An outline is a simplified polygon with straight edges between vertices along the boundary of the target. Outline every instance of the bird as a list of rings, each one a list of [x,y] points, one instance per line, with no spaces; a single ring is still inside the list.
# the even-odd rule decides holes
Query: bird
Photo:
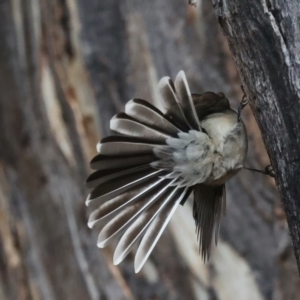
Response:
[[[112,240],[119,240],[112,259],[116,266],[129,254],[134,245],[138,245],[134,261],[134,272],[139,272],[148,258],[174,213],[180,205],[184,205],[189,197],[193,197],[193,215],[200,252],[205,262],[209,259],[213,241],[217,244],[221,218],[226,208],[226,182],[243,169],[248,147],[246,127],[241,118],[241,111],[248,101],[244,96],[237,112],[231,109],[229,101],[223,93],[206,92],[201,94],[191,94],[184,70],[180,71],[173,82],[170,77],[163,77],[159,82],[157,88],[161,105],[160,109],[143,99],[131,99],[125,106],[125,111],[114,116],[110,122],[111,135],[103,138],[97,145],[98,154],[92,159],[90,165],[95,171],[86,180],[87,187],[92,189],[86,200],[86,205],[93,208],[88,220],[88,227],[100,229],[97,246],[104,249]]]

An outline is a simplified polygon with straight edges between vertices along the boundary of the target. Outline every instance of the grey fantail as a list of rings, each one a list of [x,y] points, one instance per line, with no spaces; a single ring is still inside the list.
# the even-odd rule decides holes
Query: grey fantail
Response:
[[[115,264],[121,263],[135,243],[139,243],[135,257],[135,272],[139,271],[149,256],[173,214],[180,204],[184,204],[188,197],[193,193],[193,216],[195,221],[201,252],[204,260],[208,259],[213,238],[217,242],[221,216],[225,212],[226,200],[225,183],[243,168],[247,150],[247,132],[239,114],[232,110],[228,100],[223,93],[207,92],[203,94],[191,94],[184,72],[180,70],[174,82],[168,77],[162,78],[158,85],[161,103],[164,110],[160,110],[145,100],[133,99],[126,104],[124,113],[118,114],[111,119],[110,128],[115,134],[102,139],[97,148],[99,154],[92,159],[91,166],[96,171],[87,178],[87,186],[93,189],[85,203],[95,209],[89,217],[88,226],[101,228],[97,245],[102,248],[109,244],[114,237],[119,239],[113,258]]]

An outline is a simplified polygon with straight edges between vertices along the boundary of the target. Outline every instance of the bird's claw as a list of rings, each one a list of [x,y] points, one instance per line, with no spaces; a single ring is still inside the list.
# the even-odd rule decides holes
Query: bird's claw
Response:
[[[269,165],[265,167],[265,173],[270,176],[273,177],[275,177],[275,173],[273,168],[272,165]]]
[[[240,103],[241,109],[241,110],[247,105],[249,101],[248,97],[244,94],[244,95]]]
[[[241,85],[241,88],[243,92],[243,96],[241,102],[240,100],[240,104],[241,110],[248,104],[249,100],[247,96],[243,85]]]
[[[240,100],[240,104],[238,108],[238,123],[240,120],[241,112],[243,108],[247,105],[249,101],[244,89],[243,85],[242,84],[241,88],[243,92],[244,93],[241,101]]]

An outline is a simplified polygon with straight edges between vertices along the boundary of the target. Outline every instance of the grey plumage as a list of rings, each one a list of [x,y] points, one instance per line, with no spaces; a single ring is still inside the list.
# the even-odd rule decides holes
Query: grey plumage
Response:
[[[247,135],[243,122],[238,120],[237,115],[230,107],[229,102],[222,93],[217,94],[210,92],[202,94],[191,94],[184,72],[182,71],[176,76],[175,85],[169,77],[162,78],[158,85],[159,95],[164,109],[161,111],[147,101],[140,99],[130,100],[125,107],[125,113],[121,113],[112,118],[109,128],[117,134],[104,138],[97,146],[98,154],[91,162],[91,167],[96,171],[87,178],[87,186],[93,189],[85,202],[95,210],[91,213],[88,223],[89,227],[101,228],[97,243],[99,247],[105,247],[114,239],[120,237],[114,256],[114,264],[120,263],[136,243],[140,242],[135,258],[135,272],[139,271],[147,259],[173,214],[180,204],[184,204],[188,197],[193,192],[194,197],[193,212],[200,249],[204,260],[208,260],[213,238],[217,241],[221,217],[225,210],[226,203],[225,182],[237,173],[243,166],[247,150]]]

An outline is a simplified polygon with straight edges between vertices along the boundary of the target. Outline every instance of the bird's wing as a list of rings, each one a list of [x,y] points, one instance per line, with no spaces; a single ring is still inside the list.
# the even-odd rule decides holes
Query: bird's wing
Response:
[[[201,121],[208,115],[217,112],[226,111],[224,110],[230,109],[230,105],[228,100],[223,93],[218,93],[218,94],[211,92],[206,92],[202,94],[192,94],[192,97],[195,109],[197,115],[199,120]]]
[[[209,259],[209,255],[210,253],[213,236],[215,237],[215,243],[217,243],[218,236],[221,216],[225,213],[226,203],[226,197],[225,184],[218,186],[209,186],[201,184],[197,184],[194,189],[194,195],[193,214],[195,222],[197,235],[199,242],[199,248],[203,257],[204,261]]]

